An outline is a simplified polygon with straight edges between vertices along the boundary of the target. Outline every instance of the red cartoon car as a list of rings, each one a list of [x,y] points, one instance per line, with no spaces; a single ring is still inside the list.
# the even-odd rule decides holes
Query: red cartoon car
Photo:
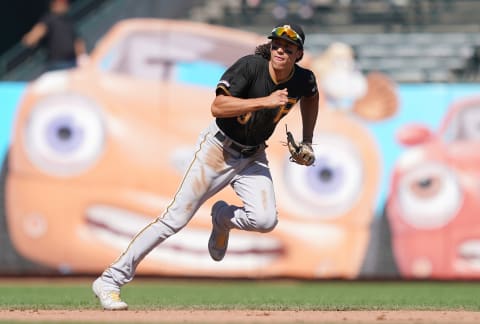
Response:
[[[480,278],[480,222],[479,218],[480,208],[480,96],[458,101],[451,106],[438,132],[433,132],[421,125],[408,125],[398,132],[398,141],[408,147],[398,160],[394,170],[386,210],[392,234],[392,244],[396,263],[402,276],[410,278]]]

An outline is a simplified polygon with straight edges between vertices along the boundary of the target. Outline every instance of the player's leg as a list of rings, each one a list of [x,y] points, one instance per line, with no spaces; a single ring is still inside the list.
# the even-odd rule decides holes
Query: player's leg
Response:
[[[103,289],[97,288],[97,290],[112,292],[117,295],[114,299],[119,300],[120,287],[131,281],[134,277],[137,266],[145,257],[152,250],[166,239],[180,230],[187,224],[199,208],[205,201],[227,185],[235,174],[234,168],[226,163],[220,163],[224,158],[223,149],[213,137],[213,132],[207,130],[200,137],[194,159],[186,172],[183,180],[175,196],[163,215],[152,222],[136,235],[127,248],[117,260],[105,270],[96,282],[97,286],[101,285]],[[94,282],[94,290],[105,309],[123,309],[124,303],[119,304],[107,296],[103,301],[95,289]],[[210,162],[216,160],[213,167]],[[113,302],[114,306],[110,306]]]
[[[277,216],[276,203],[273,184],[267,160],[263,152],[263,156],[254,161],[240,173],[236,176],[232,182],[232,187],[243,203],[242,207],[230,205],[220,213],[219,218],[226,227],[250,231],[263,232],[269,232],[277,225]]]
[[[223,259],[227,249],[230,229],[235,228],[243,230],[260,232],[264,233],[273,230],[277,223],[277,215],[275,198],[273,184],[264,151],[261,158],[253,161],[236,176],[232,182],[232,187],[243,203],[242,207],[228,204],[222,201],[217,202],[212,209],[212,232],[209,241],[209,253],[214,260],[219,261]]]

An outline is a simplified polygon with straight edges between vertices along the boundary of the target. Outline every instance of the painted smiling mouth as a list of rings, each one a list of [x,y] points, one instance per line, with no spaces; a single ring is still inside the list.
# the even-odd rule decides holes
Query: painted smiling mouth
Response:
[[[207,245],[210,233],[210,229],[193,228],[188,226],[166,240],[152,251],[146,258],[152,260],[181,267],[189,267],[204,270],[250,270],[266,266],[285,255],[286,251],[281,242],[271,236],[240,231],[234,231],[230,237],[227,257],[221,262],[216,262],[211,259],[208,253]],[[147,216],[114,207],[102,205],[91,206],[87,211],[86,222],[89,232],[106,244],[122,251],[126,249],[133,237],[152,221]],[[207,216],[201,209],[196,217]]]
[[[459,261],[463,264],[464,267],[468,266],[472,270],[476,271],[480,271],[480,240],[469,240],[462,243],[459,247],[457,252]]]

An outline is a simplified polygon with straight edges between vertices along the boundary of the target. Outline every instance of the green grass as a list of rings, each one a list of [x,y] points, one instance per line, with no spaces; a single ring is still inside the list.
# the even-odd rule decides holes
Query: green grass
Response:
[[[209,281],[167,280],[163,279],[151,280],[136,279],[122,290],[122,297],[133,310],[154,309],[251,309],[274,310],[393,310],[404,309],[427,310],[461,310],[480,311],[480,282],[398,282],[302,281]],[[4,282],[0,284],[0,309],[89,309],[100,308],[90,289],[90,280],[71,283],[49,281],[45,283],[28,282],[21,284]]]

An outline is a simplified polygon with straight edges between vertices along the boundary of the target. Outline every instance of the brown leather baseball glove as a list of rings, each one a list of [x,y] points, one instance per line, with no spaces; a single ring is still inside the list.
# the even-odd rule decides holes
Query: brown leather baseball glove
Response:
[[[291,132],[286,131],[287,137],[287,144],[290,154],[290,161],[294,162],[301,165],[309,166],[313,164],[315,160],[315,155],[311,143],[307,143],[301,142],[297,143],[294,138]]]

